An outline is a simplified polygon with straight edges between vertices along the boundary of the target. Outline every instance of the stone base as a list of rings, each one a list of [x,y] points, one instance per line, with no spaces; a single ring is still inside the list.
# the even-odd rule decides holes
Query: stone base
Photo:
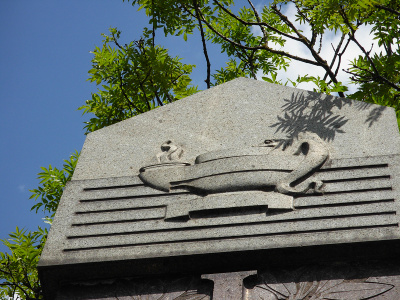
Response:
[[[210,299],[251,300],[255,299],[282,300],[316,300],[320,299],[343,300],[369,299],[380,300],[389,300],[400,299],[400,262],[376,260],[360,263],[350,262],[305,265],[281,268],[274,267],[261,269],[257,271],[247,271],[174,277],[112,279],[108,280],[71,283],[60,288],[56,300],[101,300],[164,299],[191,300]]]

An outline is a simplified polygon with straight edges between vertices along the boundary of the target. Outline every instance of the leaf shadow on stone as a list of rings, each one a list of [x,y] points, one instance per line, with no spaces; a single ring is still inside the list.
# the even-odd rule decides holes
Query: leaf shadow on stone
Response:
[[[310,131],[316,133],[323,139],[327,141],[331,141],[335,139],[336,135],[345,133],[343,126],[349,121],[348,117],[340,114],[340,110],[345,106],[353,106],[359,110],[369,110],[372,104],[363,102],[355,101],[343,98],[339,98],[332,96],[326,96],[322,101],[318,93],[304,92],[302,93],[293,93],[290,99],[284,99],[285,103],[282,107],[283,114],[277,116],[277,122],[269,126],[275,128],[275,133],[285,133],[288,139],[293,139],[297,137],[300,132]],[[374,107],[370,112],[365,122],[370,127],[377,121],[378,121],[386,107]]]
[[[387,108],[383,106],[379,106],[372,109],[365,122],[366,123],[368,123],[368,126],[371,127],[381,116],[383,112],[383,111]]]

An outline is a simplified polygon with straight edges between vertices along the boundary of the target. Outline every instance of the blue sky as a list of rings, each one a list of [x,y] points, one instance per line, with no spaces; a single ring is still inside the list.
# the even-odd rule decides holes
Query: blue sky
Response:
[[[37,187],[39,182],[36,178],[42,167],[55,166],[60,168],[64,160],[75,150],[81,150],[85,138],[83,127],[88,116],[81,117],[81,112],[76,110],[96,91],[96,85],[87,81],[88,71],[91,67],[92,51],[96,45],[101,47],[102,41],[101,33],[107,33],[110,27],[116,27],[122,31],[121,44],[139,39],[143,28],[149,24],[143,12],[121,0],[75,0],[65,1],[43,0],[34,1],[22,0],[18,1],[4,0],[0,2],[0,26],[1,30],[0,51],[0,156],[1,169],[0,176],[0,239],[4,239],[17,227],[35,230],[39,224],[43,226],[43,213],[29,212],[35,201],[28,199],[31,194],[29,190]],[[168,48],[170,55],[182,57],[184,63],[197,65],[192,74],[193,83],[205,90],[205,62],[199,36],[189,36],[189,43],[185,43],[181,37],[164,37],[161,29],[156,34],[156,43]],[[282,69],[277,76],[285,82],[287,77],[294,79],[299,75],[311,74],[323,76],[325,70],[294,61],[285,73]],[[220,48],[208,46],[212,70],[218,69],[224,65],[226,58],[220,55]],[[326,35],[322,49],[323,57],[329,61],[332,54],[331,43],[336,44],[339,36],[332,33]],[[301,45],[288,41],[287,50],[311,58]],[[343,67],[358,54],[354,45],[350,44],[346,55],[342,57]],[[373,37],[369,35],[370,27],[361,28],[366,44],[370,44]],[[289,5],[283,12],[294,22],[296,11]],[[312,90],[314,85],[305,83],[298,87]],[[298,24],[305,35],[310,34],[310,29]],[[343,71],[338,78],[346,83],[347,76]],[[0,244],[0,251],[5,251],[5,247]],[[355,87],[350,86],[350,91],[355,91]],[[258,30],[253,28],[256,35]]]
[[[96,85],[87,81],[92,55],[88,52],[94,49],[95,45],[101,46],[101,33],[107,33],[109,27],[116,27],[121,30],[123,43],[139,38],[143,27],[148,23],[143,11],[138,12],[129,3],[115,0],[56,1],[52,0],[28,1],[0,1],[0,26],[1,30],[0,53],[0,144],[1,171],[0,188],[0,239],[4,239],[17,227],[35,230],[38,225],[43,226],[43,214],[29,211],[35,202],[29,199],[30,194],[29,190],[37,187],[39,182],[36,178],[41,166],[51,166],[61,167],[63,162],[75,149],[81,150],[84,140],[83,122],[89,117],[82,117],[77,108],[96,91]],[[162,38],[160,31],[155,41],[170,49],[170,54],[185,57],[184,62],[204,65],[200,43],[194,37],[189,39],[196,40],[191,49],[179,38]],[[198,68],[193,75],[194,82],[204,89],[205,68]],[[0,245],[1,253],[7,249]]]

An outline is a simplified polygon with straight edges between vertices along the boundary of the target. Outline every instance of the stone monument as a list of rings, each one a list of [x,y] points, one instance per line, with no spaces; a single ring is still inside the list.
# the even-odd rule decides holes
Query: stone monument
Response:
[[[89,134],[86,140],[73,177],[66,187],[39,264],[39,271],[46,299],[252,299],[311,300],[324,299],[400,299],[400,232],[399,228],[400,140],[394,109],[248,79],[240,78]]]

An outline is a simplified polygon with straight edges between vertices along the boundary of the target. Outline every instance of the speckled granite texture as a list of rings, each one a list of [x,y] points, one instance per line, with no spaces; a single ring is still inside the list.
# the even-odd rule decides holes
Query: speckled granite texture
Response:
[[[73,179],[66,187],[39,264],[39,272],[48,299],[54,299],[61,288],[58,299],[145,299],[156,299],[164,294],[167,299],[308,299],[395,299],[399,280],[397,268],[390,266],[377,275],[378,263],[369,268],[362,267],[356,275],[337,270],[336,265],[360,260],[377,261],[399,256],[400,137],[393,109],[334,97],[248,79],[240,78],[92,133],[87,136]],[[226,282],[233,282],[230,290]],[[173,290],[162,290],[166,285]]]

